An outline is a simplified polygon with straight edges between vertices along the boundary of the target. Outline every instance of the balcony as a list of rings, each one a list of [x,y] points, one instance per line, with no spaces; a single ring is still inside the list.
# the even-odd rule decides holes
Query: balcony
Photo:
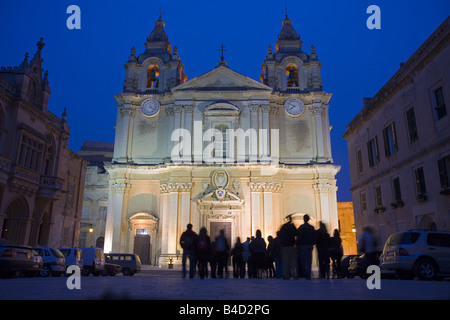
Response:
[[[40,177],[39,186],[39,191],[38,196],[45,198],[54,199],[58,199],[63,185],[63,179],[57,177],[47,176],[42,176]]]

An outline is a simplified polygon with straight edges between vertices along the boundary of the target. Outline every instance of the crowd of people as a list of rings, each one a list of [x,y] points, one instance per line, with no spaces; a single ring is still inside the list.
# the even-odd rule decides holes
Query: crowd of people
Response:
[[[229,277],[228,265],[231,257],[232,275],[235,278],[269,278],[296,279],[301,278],[310,279],[312,262],[313,249],[316,245],[320,278],[328,279],[332,277],[339,277],[341,265],[340,264],[343,253],[342,242],[338,230],[334,230],[332,237],[328,233],[325,225],[321,221],[317,230],[309,224],[310,216],[304,215],[304,223],[296,228],[289,215],[287,222],[281,226],[275,237],[268,236],[267,243],[258,229],[255,236],[249,237],[243,242],[237,237],[235,244],[230,248],[223,229],[215,239],[210,238],[205,227],[201,228],[198,235],[192,230],[192,224],[188,224],[186,231],[180,236],[180,244],[183,249],[182,264],[183,278],[187,273],[186,263],[189,258],[189,277],[193,278],[198,271],[199,277],[203,279],[208,277],[215,278]]]

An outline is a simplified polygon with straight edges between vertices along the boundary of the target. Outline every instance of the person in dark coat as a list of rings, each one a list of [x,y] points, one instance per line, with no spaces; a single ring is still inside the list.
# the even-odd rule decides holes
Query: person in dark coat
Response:
[[[209,260],[210,264],[211,272],[211,278],[215,279],[217,274],[217,264],[218,258],[217,254],[215,241],[212,241],[211,243]]]
[[[318,253],[319,267],[319,278],[329,279],[330,269],[330,263],[329,265],[330,260],[329,245],[330,237],[327,231],[326,227],[324,223],[320,222],[319,224],[319,228],[316,232],[317,236],[317,240],[316,245]]]
[[[232,250],[231,252],[233,268],[233,277],[235,278],[239,278],[239,277],[243,278],[245,276],[245,272],[243,258],[243,245],[241,242],[240,237],[237,237],[235,245]],[[243,270],[244,268],[244,272],[242,272]]]
[[[279,234],[281,250],[283,269],[283,279],[289,280],[291,276],[291,272],[293,272],[293,277],[297,279],[297,252],[295,247],[297,232],[296,228],[292,222],[292,217],[288,216],[288,220],[280,229]]]
[[[218,269],[217,274],[219,278],[223,278],[225,272],[225,277],[229,276],[228,275],[228,258],[230,250],[227,239],[226,239],[224,230],[222,229],[220,232],[219,236],[216,237],[215,242],[215,246],[217,254],[218,264]]]
[[[184,278],[186,275],[186,261],[189,257],[189,277],[192,278],[195,276],[196,262],[196,252],[198,236],[192,229],[192,224],[189,223],[186,230],[182,234],[180,238],[180,244],[183,249],[182,262],[182,273]]]
[[[266,258],[267,270],[269,279],[270,278],[274,278],[276,274],[276,271],[274,266],[275,244],[275,240],[273,237],[269,235],[268,237],[268,241]]]
[[[340,278],[341,276],[341,260],[343,256],[343,251],[342,242],[339,231],[336,228],[333,233],[333,237],[331,237],[330,242],[330,256],[332,263],[333,274],[336,278]]]
[[[198,238],[197,247],[197,258],[199,266],[199,274],[201,279],[203,279],[208,276],[208,263],[210,258],[211,250],[211,243],[210,238],[207,233],[207,229],[203,226],[200,230]]]
[[[311,277],[312,253],[314,244],[315,244],[317,239],[316,232],[313,226],[309,224],[310,216],[306,214],[303,216],[304,224],[300,225],[297,231],[297,242],[300,258],[301,266],[300,267],[302,276],[309,280]]]
[[[252,259],[254,264],[254,268],[256,273],[256,278],[261,278],[262,274],[262,272],[266,267],[266,263],[265,259],[266,255],[266,243],[264,239],[262,237],[261,231],[258,229],[256,232],[255,238],[253,240],[250,244],[250,250],[252,254]]]
[[[283,273],[283,267],[281,255],[281,248],[279,235],[279,231],[277,231],[277,235],[273,240],[272,254],[275,265],[275,275],[278,279],[282,277]]]

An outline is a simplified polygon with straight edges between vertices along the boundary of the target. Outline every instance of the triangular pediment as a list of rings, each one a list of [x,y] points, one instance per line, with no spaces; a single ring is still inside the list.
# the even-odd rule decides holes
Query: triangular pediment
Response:
[[[180,91],[246,91],[251,90],[268,91],[272,92],[272,88],[257,81],[232,70],[225,66],[219,66],[214,69],[190,80],[172,89],[173,92]]]

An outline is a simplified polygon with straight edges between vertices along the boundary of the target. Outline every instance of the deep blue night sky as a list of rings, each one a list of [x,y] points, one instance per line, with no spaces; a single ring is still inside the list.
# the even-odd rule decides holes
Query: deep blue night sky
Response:
[[[181,1],[113,1],[60,0],[56,1],[17,0],[0,2],[0,66],[18,66],[23,59],[25,52],[30,52],[30,60],[36,51],[36,44],[40,37],[44,37],[43,68],[48,71],[51,90],[49,109],[59,117],[66,106],[71,129],[70,148],[76,152],[85,140],[113,142],[116,117],[116,102],[112,95],[121,93],[125,72],[123,65],[127,60],[132,46],[136,47],[137,55],[143,52],[146,38],[151,32],[162,8],[166,32],[172,45],[177,47],[189,80],[214,68],[220,57],[219,46],[223,43],[227,48],[225,59],[232,70],[258,80],[269,43],[274,48],[284,15],[286,1],[211,0]],[[310,46],[314,45],[322,66],[323,89],[333,94],[330,104],[330,115],[333,157],[336,164],[342,166],[338,179],[338,201],[351,201],[350,182],[346,141],[342,137],[346,126],[361,109],[363,97],[372,97],[398,69],[400,62],[406,61],[445,19],[450,12],[450,0],[389,1],[381,0],[309,1],[287,0],[288,15],[303,43],[303,50],[309,53]],[[370,30],[366,27],[367,7],[373,4],[381,7],[381,30]],[[66,27],[67,7],[74,4],[81,8],[81,30],[70,30]]]

